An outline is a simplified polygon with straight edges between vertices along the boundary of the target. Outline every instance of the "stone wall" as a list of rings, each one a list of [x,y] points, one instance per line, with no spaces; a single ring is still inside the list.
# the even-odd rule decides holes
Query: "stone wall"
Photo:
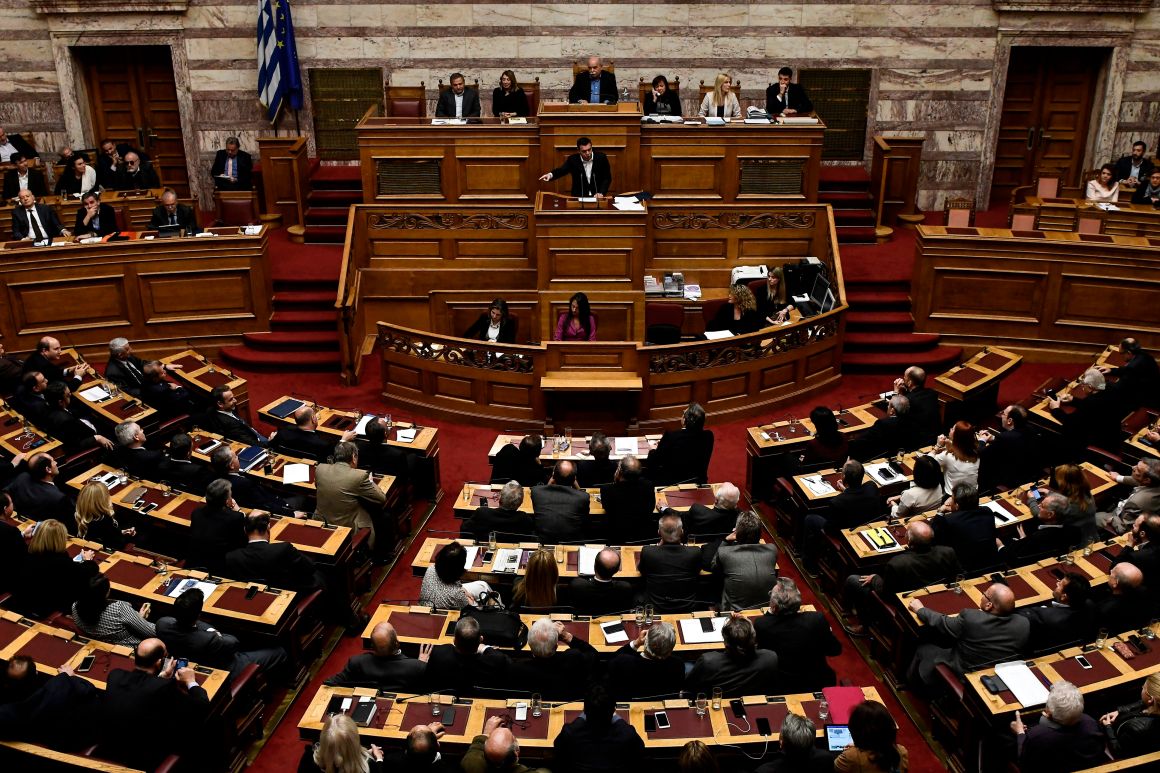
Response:
[[[1137,0],[1122,0],[1115,13],[1083,12],[1100,4],[1081,0],[1037,0],[1010,12],[997,0],[946,0],[938,4],[879,2],[716,2],[486,3],[340,2],[293,0],[300,60],[308,83],[310,67],[379,67],[396,84],[435,83],[457,69],[483,84],[485,109],[500,72],[510,66],[520,79],[540,78],[545,97],[562,96],[571,82],[570,61],[597,51],[613,61],[622,86],[659,73],[681,76],[687,106],[692,106],[698,80],[710,82],[721,68],[741,82],[743,100],[759,101],[779,66],[871,68],[873,75],[867,135],[885,131],[923,132],[927,137],[918,202],[923,209],[939,207],[945,195],[986,196],[1009,47],[1018,44],[1116,46],[1093,122],[1088,168],[1124,151],[1136,137],[1155,147],[1160,110],[1160,12]],[[69,48],[79,45],[171,42],[188,139],[186,153],[204,169],[192,178],[204,201],[209,192],[208,163],[226,135],[239,134],[246,148],[271,130],[256,102],[255,30],[257,2],[247,0],[0,0],[0,122],[10,130],[31,132],[42,149],[93,144],[84,116],[86,102]],[[299,117],[304,131],[310,133],[310,103]],[[293,118],[287,115],[276,129],[292,133]]]

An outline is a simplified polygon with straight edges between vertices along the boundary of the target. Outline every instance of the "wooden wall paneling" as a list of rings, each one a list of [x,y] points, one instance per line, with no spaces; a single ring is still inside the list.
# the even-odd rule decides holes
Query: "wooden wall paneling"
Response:
[[[622,103],[615,106],[615,110],[590,110],[569,109],[578,106],[565,106],[564,111],[556,111],[554,105],[542,104],[538,118],[540,129],[540,166],[544,172],[560,167],[568,156],[576,152],[576,140],[586,136],[592,141],[594,149],[605,154],[608,158],[612,174],[612,186],[609,193],[640,190],[640,174],[641,112],[637,103]],[[571,189],[571,178],[562,178],[547,184],[555,192],[568,194]]]
[[[644,315],[644,293],[635,291],[595,291],[587,293],[592,314],[597,318],[597,341],[643,341],[645,328]],[[561,291],[542,291],[540,295],[540,332],[542,341],[552,341],[559,315],[568,311],[572,293]]]
[[[505,292],[481,290],[436,290],[429,293],[430,311],[429,330],[445,335],[460,336],[486,312],[494,298],[501,297],[507,304],[510,316],[518,320],[517,329],[517,343],[522,343],[539,338],[541,328],[539,316],[540,312],[539,294],[534,291],[509,290]]]

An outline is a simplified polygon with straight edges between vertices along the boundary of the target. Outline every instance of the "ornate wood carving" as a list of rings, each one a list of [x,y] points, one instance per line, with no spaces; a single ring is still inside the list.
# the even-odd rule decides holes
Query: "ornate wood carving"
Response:
[[[416,214],[373,214],[369,219],[368,228],[376,230],[396,229],[413,230],[521,230],[528,228],[528,216],[522,213],[480,214],[463,215],[456,213]]]
[[[811,212],[766,213],[754,214],[723,212],[714,214],[698,213],[658,212],[653,215],[653,226],[658,230],[689,229],[697,230],[720,229],[730,230],[776,228],[797,229],[813,229],[815,222],[815,214]]]
[[[448,364],[481,369],[520,373],[531,373],[534,369],[534,360],[529,356],[487,348],[486,344],[481,343],[477,346],[450,346],[391,330],[380,334],[379,339],[380,344],[398,353],[433,361],[441,361]]]
[[[650,372],[654,374],[681,372],[728,365],[756,360],[787,352],[836,335],[838,328],[838,316],[827,316],[812,323],[776,332],[767,338],[765,333],[741,339],[724,339],[719,346],[699,348],[689,351],[669,351],[653,354],[650,358]]]

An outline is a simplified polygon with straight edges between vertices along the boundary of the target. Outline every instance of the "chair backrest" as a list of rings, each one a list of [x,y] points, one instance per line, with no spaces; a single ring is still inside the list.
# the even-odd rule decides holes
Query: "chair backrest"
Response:
[[[529,109],[529,116],[537,116],[541,93],[541,87],[538,75],[531,84],[525,83],[520,86],[524,90]]]
[[[639,101],[643,105],[647,96],[652,88],[652,84],[651,79],[647,80],[641,75],[638,85]],[[668,91],[672,92],[679,97],[680,80],[679,76],[668,80]]]
[[[114,207],[115,221],[117,231],[126,231],[131,230],[131,217],[128,206]]]
[[[425,83],[421,82],[418,86],[394,86],[388,85],[386,89],[385,112],[387,116],[425,118],[426,114],[426,98]]]
[[[1044,175],[1036,178],[1036,195],[1041,198],[1053,198],[1059,195],[1061,180],[1059,176],[1055,175]]]
[[[1104,219],[1098,215],[1094,216],[1088,215],[1079,215],[1077,218],[1077,233],[1098,234],[1103,233]]]
[[[699,96],[700,100],[703,100],[706,94],[714,90],[714,85],[711,83],[707,85],[704,80],[701,80],[699,84]],[[741,81],[734,79],[732,82],[732,92],[740,101],[741,85]]]
[[[721,308],[728,303],[728,298],[720,298],[716,299],[709,299],[703,302],[702,309],[703,318],[707,324],[712,322]]]
[[[256,195],[253,191],[216,191],[214,196],[217,213],[216,221],[219,225],[232,226],[254,225],[259,223],[259,216]]]
[[[588,56],[582,59],[574,61],[572,70],[573,80],[581,73],[587,72],[587,68]],[[603,70],[609,72],[615,73],[615,66],[613,60],[603,59]]]
[[[975,204],[972,198],[948,198],[944,205],[944,222],[947,227],[973,227],[975,219]]]
[[[1010,228],[1014,231],[1026,231],[1035,230],[1035,215],[1030,213],[1018,213],[1013,215]]]
[[[679,329],[683,326],[684,318],[684,309],[683,305],[676,303],[652,302],[645,302],[645,318],[646,326],[657,324],[673,325]]]
[[[439,78],[438,85],[438,91],[440,95],[447,90],[450,89],[450,83],[446,84]],[[472,88],[479,92],[479,82],[477,78],[473,83],[468,83],[465,88]]]

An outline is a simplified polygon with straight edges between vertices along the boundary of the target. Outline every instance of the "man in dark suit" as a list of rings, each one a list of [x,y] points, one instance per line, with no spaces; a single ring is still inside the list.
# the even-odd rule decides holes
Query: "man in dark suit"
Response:
[[[500,542],[521,542],[535,537],[535,526],[531,517],[518,509],[524,501],[524,488],[515,480],[505,483],[499,494],[499,508],[493,508],[480,506],[471,517],[465,520],[461,526],[461,536],[470,538],[480,543],[488,541],[490,534],[495,533]]]
[[[1033,655],[1061,649],[1076,644],[1086,643],[1093,632],[1093,610],[1091,606],[1091,583],[1085,575],[1072,571],[1057,580],[1053,589],[1052,601],[1046,605],[1021,609],[1016,613],[1027,618],[1031,624],[1028,650]]]
[[[1052,416],[1061,422],[1063,439],[1068,448],[1078,454],[1092,444],[1107,449],[1116,449],[1122,440],[1120,424],[1131,408],[1118,384],[1108,386],[1102,372],[1095,368],[1089,368],[1081,377],[1081,382],[1091,391],[1082,399],[1074,399],[1071,394],[1054,396],[1047,402]],[[1065,409],[1066,404],[1071,410]]]
[[[70,452],[91,448],[98,445],[107,450],[113,450],[115,446],[112,440],[96,432],[91,423],[78,417],[70,410],[71,394],[70,387],[61,381],[49,383],[44,392],[46,411],[37,421],[39,427],[59,439]]]
[[[481,116],[481,105],[477,89],[473,88],[469,89],[465,87],[465,78],[460,72],[452,73],[449,79],[449,88],[441,93],[436,108],[436,118],[477,118]]]
[[[911,450],[918,447],[915,430],[910,415],[911,406],[909,399],[904,395],[895,395],[888,400],[886,417],[879,419],[863,434],[849,444],[849,453],[852,458],[866,461],[885,455],[892,455],[901,450]]]
[[[29,142],[18,134],[7,134],[4,128],[0,128],[0,163],[10,163],[13,155],[19,154],[28,159],[39,158],[39,155]]]
[[[791,712],[786,714],[780,729],[779,744],[780,750],[765,756],[768,761],[757,768],[755,773],[833,773],[834,765],[834,756],[825,749],[818,748],[816,736],[817,728],[812,720],[802,715]]]
[[[308,592],[324,587],[324,580],[312,561],[300,553],[292,543],[286,542],[270,543],[270,514],[259,512],[246,517],[244,526],[247,542],[245,546],[231,551],[225,555],[225,564],[228,578],[244,581],[258,581],[275,587],[304,592]]]
[[[683,687],[684,667],[680,659],[671,656],[676,642],[676,632],[674,626],[667,622],[655,622],[648,629],[642,630],[636,639],[626,644],[616,652],[608,664],[607,681],[617,700],[655,699],[664,696],[675,697]]]
[[[701,549],[683,545],[684,533],[681,517],[671,511],[660,518],[658,533],[660,537],[659,544],[646,546],[642,549],[638,564],[640,574],[644,581],[647,600],[660,612],[683,612],[691,609],[696,598],[698,582],[702,566]]]
[[[894,392],[906,396],[910,404],[909,416],[914,443],[918,448],[934,444],[941,430],[941,419],[938,393],[925,386],[926,374],[924,369],[911,365],[904,373],[903,377],[896,379],[894,383]]]
[[[245,516],[237,507],[232,496],[232,486],[228,480],[218,479],[209,483],[205,490],[205,505],[195,510],[190,517],[189,545],[187,559],[188,565],[204,567],[214,574],[224,573],[226,554],[246,546]]]
[[[426,670],[426,691],[449,691],[458,696],[473,696],[490,687],[503,686],[511,661],[506,654],[486,644],[480,630],[479,622],[474,617],[460,617],[455,626],[453,644],[436,645],[431,651]]]
[[[1136,517],[1129,534],[1129,545],[1117,555],[1111,567],[1121,563],[1131,563],[1141,571],[1145,586],[1154,591],[1160,584],[1160,514],[1147,514]]]
[[[424,679],[427,664],[425,656],[429,654],[430,647],[424,647],[419,659],[410,658],[402,653],[394,627],[388,622],[380,622],[371,632],[372,651],[358,654],[351,657],[340,672],[326,680],[326,685],[374,687],[385,690],[408,692],[419,692]]]
[[[567,599],[575,614],[597,616],[619,614],[631,609],[634,603],[634,590],[628,582],[615,579],[621,565],[620,553],[606,546],[597,555],[594,562],[594,577],[579,576],[573,579],[568,587]]]
[[[37,197],[30,191],[25,189],[18,192],[18,204],[12,212],[12,233],[15,240],[38,242],[47,239],[53,239],[60,236],[68,236],[69,232],[63,227],[54,209],[46,205],[37,203]]]
[[[156,623],[157,635],[174,655],[195,662],[200,665],[229,670],[232,678],[237,676],[249,664],[258,664],[261,668],[265,679],[270,680],[271,672],[281,666],[287,658],[286,651],[279,647],[243,651],[237,637],[223,633],[199,619],[203,608],[204,598],[203,592],[197,588],[190,588],[183,592],[173,603],[173,615],[159,618]]]
[[[980,507],[977,487],[968,483],[960,483],[955,486],[948,511],[941,511],[931,521],[938,544],[946,545],[954,549],[964,570],[973,573],[984,571],[997,565],[999,561],[997,551],[994,513],[986,507]]]
[[[152,213],[149,225],[149,229],[156,230],[162,227],[180,227],[188,237],[195,235],[200,231],[195,213],[190,206],[178,203],[176,191],[167,187],[161,195],[160,203],[155,207]]]
[[[753,624],[757,635],[757,647],[777,652],[779,664],[779,688],[787,693],[814,692],[837,683],[835,672],[825,658],[841,655],[842,643],[836,638],[823,613],[815,611],[801,611],[802,594],[792,579],[783,577],[778,579],[769,595],[770,612],[754,620]]]
[[[998,559],[1011,568],[1022,566],[1044,557],[1060,555],[1068,552],[1079,544],[1081,537],[1078,529],[1063,522],[1059,513],[1068,507],[1068,498],[1056,493],[1051,493],[1044,497],[1039,506],[1038,527],[1020,538],[1007,540],[998,551]],[[1023,535],[1023,528],[1021,524],[1017,529]]]
[[[96,191],[91,191],[85,194],[76,213],[73,233],[78,237],[104,237],[119,232],[115,210],[110,205],[100,202],[100,193]]]
[[[116,175],[114,187],[119,190],[150,190],[162,187],[157,171],[149,161],[144,159],[136,152],[131,151],[125,154],[125,162]],[[182,205],[184,209],[192,213],[191,209]],[[187,228],[187,236],[191,233]]]
[[[599,56],[589,56],[587,62],[587,71],[578,74],[569,92],[568,99],[569,103],[590,104],[617,104],[619,97],[616,79],[614,73],[604,71],[602,60]]]
[[[24,372],[39,371],[49,383],[59,381],[66,383],[72,390],[80,386],[82,377],[86,374],[86,365],[79,362],[66,370],[62,365],[63,359],[62,347],[59,340],[51,336],[44,336],[38,342],[36,351],[29,355],[24,364]]]
[[[801,84],[791,83],[793,72],[790,67],[782,67],[778,72],[777,85],[770,85],[766,90],[767,112],[771,115],[784,115],[791,116],[801,113],[812,113],[813,105]]]
[[[580,486],[586,488],[596,488],[611,483],[614,479],[617,468],[617,463],[610,460],[612,445],[608,438],[601,432],[594,432],[589,442],[589,453],[592,459],[583,459],[579,461],[577,475]]]
[[[694,482],[704,486],[708,481],[708,469],[714,446],[715,439],[712,431],[704,430],[705,410],[695,401],[687,407],[682,416],[683,429],[665,432],[655,448],[648,454],[647,465],[650,479],[658,485],[669,485]]]
[[[318,432],[318,424],[316,415],[312,405],[303,405],[294,412],[295,426],[282,426],[274,437],[270,438],[270,447],[274,450],[290,455],[308,459],[318,462],[324,462],[333,451],[340,438],[336,436]],[[357,433],[351,429],[341,435],[341,442],[350,442],[355,438]]]
[[[19,386],[8,403],[30,422],[37,423],[48,412],[48,406],[44,395],[49,382],[41,372],[33,370],[24,373]]]
[[[1115,179],[1121,183],[1137,187],[1146,183],[1153,170],[1153,163],[1147,156],[1147,144],[1141,140],[1133,143],[1130,155],[1126,155],[1117,160],[1115,164]]]
[[[567,157],[562,166],[542,175],[539,179],[545,182],[567,175],[571,175],[572,184],[570,196],[603,198],[607,195],[612,183],[611,167],[605,154],[593,149],[591,140],[587,137],[580,137],[576,142],[577,152]]]
[[[979,454],[980,462],[979,477],[981,490],[990,490],[1001,484],[1011,488],[1035,479],[1040,468],[1035,440],[1027,425],[1028,417],[1027,409],[1017,404],[1007,405],[1000,415],[1001,429],[999,434],[983,429],[983,444]]]
[[[125,155],[134,150],[126,143],[116,143],[112,139],[106,138],[99,143],[99,152],[94,163],[100,185],[105,189],[116,189],[118,176],[121,168],[123,168]]]
[[[740,500],[740,490],[730,482],[724,482],[718,487],[713,508],[709,508],[700,503],[694,503],[682,517],[683,526],[687,535],[698,538],[698,541],[704,541],[699,538],[719,538],[732,532],[739,516],[738,504]]]
[[[143,372],[143,380],[140,390],[140,397],[142,401],[159,412],[162,417],[169,418],[184,414],[193,415],[199,411],[198,404],[186,388],[165,378],[169,367],[157,360],[144,363]]]
[[[1078,687],[1066,680],[1052,683],[1039,723],[1028,731],[1018,711],[1010,726],[1016,737],[1019,770],[1023,773],[1054,773],[1058,771],[1077,770],[1100,766],[1108,760],[1106,749],[1107,737],[1095,719],[1083,713],[1084,703],[1083,695]]]
[[[839,486],[840,492],[831,499],[827,507],[821,512],[807,515],[803,524],[802,556],[804,565],[811,571],[815,571],[821,552],[824,533],[838,534],[842,529],[850,528],[872,520],[884,513],[885,505],[875,483],[866,476],[864,466],[855,459],[848,459],[842,468],[843,480]]]
[[[5,173],[3,185],[3,198],[6,202],[17,197],[20,191],[27,189],[36,197],[46,196],[48,193],[43,174],[38,170],[34,171],[29,168],[29,160],[20,154],[13,154],[11,161],[16,167]]]
[[[1145,590],[1143,573],[1133,563],[1118,563],[1110,569],[1107,582],[1096,596],[1096,618],[1100,626],[1110,631],[1122,632],[1136,629],[1147,624],[1154,616],[1155,602],[1151,594]]]
[[[200,420],[200,426],[209,431],[222,435],[228,439],[253,445],[267,445],[268,439],[240,418],[236,412],[237,398],[227,386],[221,385],[213,389],[210,396],[210,409]]]
[[[205,494],[209,484],[214,478],[208,469],[201,465],[193,463],[190,458],[192,450],[192,437],[185,432],[174,435],[170,440],[167,457],[158,464],[157,474],[159,482],[166,482],[183,491],[201,496]]]
[[[755,608],[764,604],[777,579],[778,573],[777,565],[778,547],[771,543],[761,544],[761,520],[755,511],[739,511],[734,529],[722,540],[712,546],[714,552],[708,567],[722,579],[720,610],[737,610]]]
[[[240,506],[251,509],[259,509],[281,515],[293,515],[297,517],[305,517],[305,512],[295,511],[289,503],[240,472],[240,463],[237,456],[229,446],[224,444],[213,450],[210,456],[210,465],[213,475],[217,478],[228,480],[232,487],[233,496]]]
[[[546,485],[534,487],[531,492],[535,529],[542,542],[553,544],[583,540],[590,529],[590,500],[587,492],[578,488],[575,477],[575,468],[572,462],[563,460],[556,464],[552,476]]]
[[[236,137],[228,137],[225,143],[225,148],[218,150],[211,168],[211,174],[216,189],[227,191],[250,191],[253,186],[252,181],[253,160],[250,154],[240,150],[240,140]]]
[[[1007,585],[995,583],[986,588],[980,609],[965,609],[956,616],[948,616],[925,608],[920,599],[911,599],[907,606],[925,626],[952,639],[954,643],[949,648],[930,643],[920,645],[910,667],[908,682],[918,687],[933,688],[936,684],[936,665],[946,663],[960,676],[969,670],[1016,657],[1023,653],[1029,639],[1030,623],[1025,617],[1013,614],[1015,606],[1015,595]]]
[[[528,645],[532,657],[512,662],[505,685],[510,692],[529,694],[538,693],[546,700],[570,700],[581,694],[587,681],[587,675],[596,660],[596,651],[590,644],[567,631],[562,624],[543,617],[535,621],[529,630]],[[568,644],[568,650],[559,651],[557,646],[561,640]]]
[[[117,425],[114,432],[118,447],[118,455],[120,463],[131,476],[151,481],[158,480],[157,471],[164,457],[161,452],[145,448],[146,436],[144,431],[137,422],[127,421]]]
[[[600,487],[600,498],[604,510],[608,545],[622,545],[651,539],[656,534],[656,495],[652,482],[641,477],[641,462],[637,457],[630,455],[621,458],[613,482]]]
[[[509,480],[515,480],[525,487],[541,485],[545,479],[545,472],[540,463],[540,456],[543,446],[542,436],[532,434],[522,438],[518,445],[511,443],[505,444],[496,454],[492,470],[492,482],[505,482]]]
[[[27,554],[27,546],[20,529],[11,525],[4,520],[0,520],[0,593],[15,592],[20,579],[24,560]],[[11,496],[5,491],[0,491],[0,519],[8,519],[14,510]]]
[[[1118,379],[1118,386],[1124,398],[1134,407],[1145,401],[1153,400],[1156,392],[1160,387],[1160,370],[1154,357],[1142,347],[1138,339],[1129,337],[1122,340],[1120,344],[1120,352],[1128,359],[1124,365],[1117,367],[1102,365],[1096,367],[1106,375]]]
[[[928,521],[917,519],[908,523],[906,551],[889,559],[880,574],[848,576],[843,593],[858,616],[859,623],[846,622],[843,627],[853,636],[865,635],[865,625],[873,619],[875,607],[871,605],[871,592],[876,592],[883,600],[894,594],[913,590],[937,582],[948,581],[963,572],[953,548],[943,545],[933,545],[934,533]]]
[[[106,729],[102,737],[102,755],[150,771],[169,753],[179,752],[183,759],[201,760],[207,770],[207,747],[200,735],[189,730],[200,727],[209,711],[208,693],[197,683],[195,671],[190,666],[178,669],[161,639],[152,638],[143,640],[136,648],[133,671],[115,669],[109,673],[105,693],[101,704],[103,724]]]
[[[764,695],[788,692],[780,687],[779,655],[775,652],[758,647],[753,623],[747,617],[731,616],[721,630],[725,651],[709,651],[700,656],[686,677],[686,688],[691,691],[701,691],[707,693],[714,688],[720,688],[725,696],[730,697],[759,694]]]
[[[611,692],[598,682],[589,687],[584,702],[584,713],[564,726],[554,740],[554,757],[565,766],[557,766],[557,770],[583,771],[616,773],[620,771],[640,769],[645,758],[644,742],[634,727],[615,713],[615,700]]]
[[[126,338],[118,337],[111,340],[109,344],[109,357],[105,370],[105,379],[115,384],[123,390],[135,396],[140,396],[144,378],[145,361],[133,354],[132,346]]]

